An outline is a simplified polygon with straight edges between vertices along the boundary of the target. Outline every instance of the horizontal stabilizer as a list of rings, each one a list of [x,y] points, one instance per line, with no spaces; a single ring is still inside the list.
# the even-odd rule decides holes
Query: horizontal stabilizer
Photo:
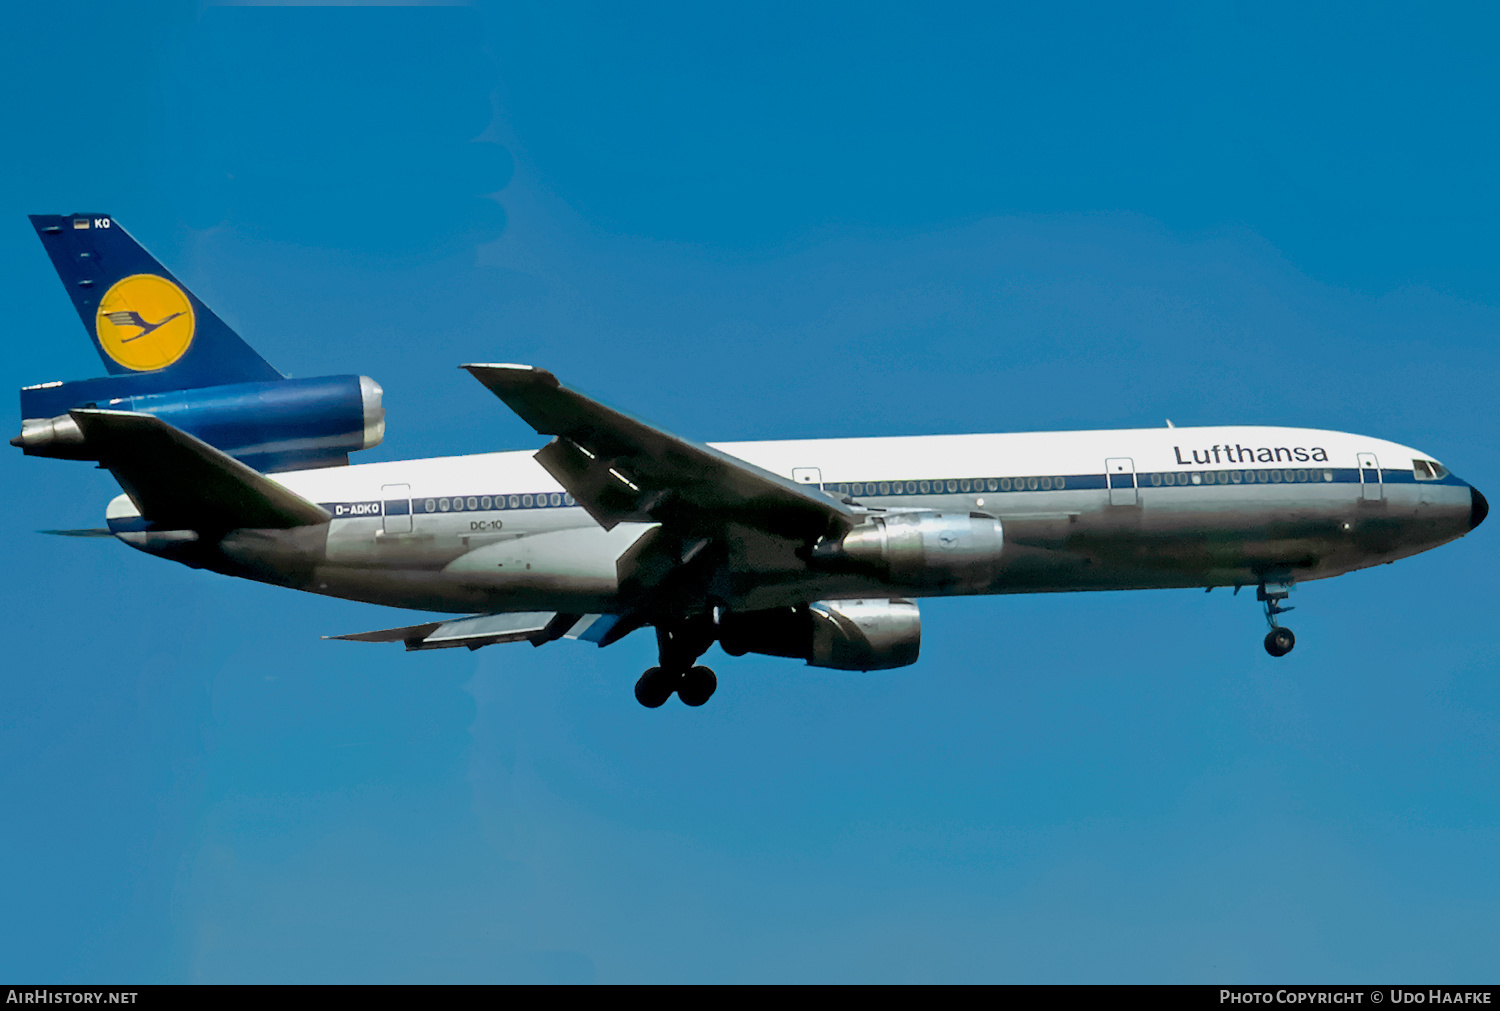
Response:
[[[242,528],[283,529],[325,523],[331,519],[329,512],[204,442],[149,414],[83,409],[70,412],[103,466],[109,469],[146,519],[162,529],[221,531]]]

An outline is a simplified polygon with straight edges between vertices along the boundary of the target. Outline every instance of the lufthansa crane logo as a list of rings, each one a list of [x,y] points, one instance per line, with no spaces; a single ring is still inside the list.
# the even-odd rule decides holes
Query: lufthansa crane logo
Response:
[[[96,333],[100,344],[110,357],[127,368],[136,371],[153,371],[172,365],[186,353],[195,334],[195,320],[191,303],[181,288],[165,278],[149,274],[136,274],[116,282],[101,300],[96,317]]]

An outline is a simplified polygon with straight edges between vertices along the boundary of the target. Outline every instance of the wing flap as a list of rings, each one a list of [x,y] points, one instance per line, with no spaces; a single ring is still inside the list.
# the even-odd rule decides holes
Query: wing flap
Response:
[[[526,641],[538,646],[563,637],[599,642],[614,624],[611,616],[570,614],[554,612],[516,612],[470,617],[367,632],[323,637],[327,639],[369,642],[403,642],[408,651],[463,647],[474,650],[488,645]]]
[[[325,523],[332,519],[328,512],[230,456],[150,414],[81,408],[70,413],[84,434],[86,444],[97,450],[97,460],[112,473],[146,519],[163,529],[226,530],[241,528],[282,529]]]

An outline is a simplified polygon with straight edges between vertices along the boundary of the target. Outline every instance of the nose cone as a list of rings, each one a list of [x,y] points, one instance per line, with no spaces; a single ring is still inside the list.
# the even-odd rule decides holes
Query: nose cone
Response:
[[[1482,523],[1488,514],[1489,509],[1487,501],[1479,491],[1471,486],[1471,498],[1470,529],[1472,530]]]

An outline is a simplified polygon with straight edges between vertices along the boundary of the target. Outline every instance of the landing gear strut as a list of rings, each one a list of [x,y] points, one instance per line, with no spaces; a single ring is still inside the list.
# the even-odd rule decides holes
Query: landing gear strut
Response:
[[[1295,636],[1290,629],[1280,626],[1277,620],[1278,615],[1295,609],[1282,603],[1293,589],[1293,584],[1289,582],[1283,583],[1261,583],[1257,590],[1257,599],[1264,602],[1267,623],[1271,627],[1264,640],[1264,648],[1272,657],[1281,657],[1292,651],[1295,645]]]
[[[644,706],[654,709],[664,704],[674,692],[684,704],[695,707],[705,704],[716,690],[717,680],[715,673],[708,667],[695,665],[696,661],[714,641],[716,629],[711,615],[703,615],[686,620],[657,626],[660,665],[646,670],[635,686],[636,699]]]

